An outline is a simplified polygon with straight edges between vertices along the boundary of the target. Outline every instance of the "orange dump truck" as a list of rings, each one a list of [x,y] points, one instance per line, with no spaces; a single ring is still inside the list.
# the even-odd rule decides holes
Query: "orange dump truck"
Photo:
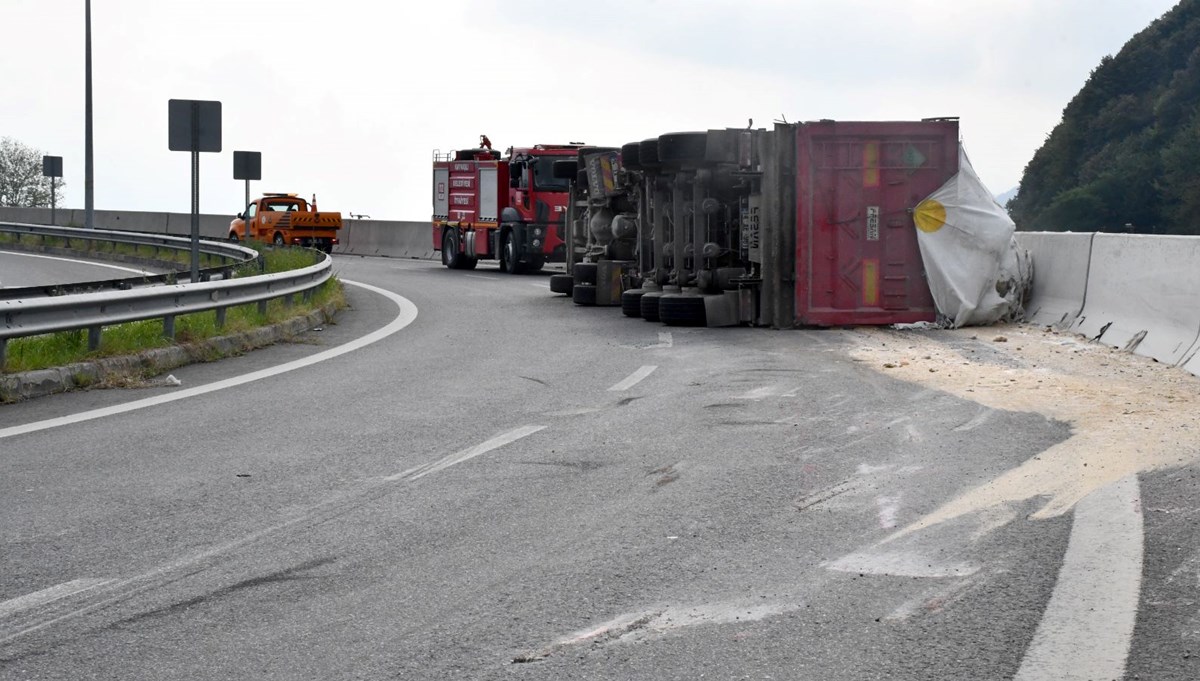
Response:
[[[317,207],[315,195],[311,203],[295,194],[268,193],[248,205],[244,213],[240,213],[230,222],[229,241],[238,241],[245,238],[277,245],[299,245],[313,247],[329,253],[338,242],[338,232],[342,226],[342,215],[338,212],[320,212]]]

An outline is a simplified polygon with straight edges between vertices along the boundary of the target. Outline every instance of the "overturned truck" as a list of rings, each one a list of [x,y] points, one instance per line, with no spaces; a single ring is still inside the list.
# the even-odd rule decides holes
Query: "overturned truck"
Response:
[[[909,122],[817,122],[775,125],[774,129],[725,129],[667,134],[615,148],[581,147],[575,159],[556,161],[554,175],[569,180],[567,273],[551,277],[551,288],[582,305],[620,305],[625,315],[673,325],[726,326],[740,324],[779,327],[933,322],[939,316],[922,261],[918,232],[940,229],[936,210],[917,210],[923,201],[959,173],[960,157],[957,119],[929,119]]]

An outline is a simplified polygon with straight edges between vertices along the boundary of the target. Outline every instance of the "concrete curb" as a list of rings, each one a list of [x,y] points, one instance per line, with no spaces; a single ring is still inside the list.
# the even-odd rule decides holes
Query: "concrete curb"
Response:
[[[153,349],[131,356],[113,357],[52,368],[4,375],[0,375],[0,404],[15,402],[80,389],[127,377],[153,376],[182,366],[199,362],[211,361],[214,357],[234,355],[288,340],[334,319],[337,310],[332,303],[322,308],[280,323],[235,334],[213,338],[194,344]]]

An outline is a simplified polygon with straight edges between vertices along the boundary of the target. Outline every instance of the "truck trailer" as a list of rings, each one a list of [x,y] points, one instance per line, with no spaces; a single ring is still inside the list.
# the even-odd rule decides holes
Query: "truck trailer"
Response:
[[[938,314],[924,270],[914,217],[915,208],[959,171],[959,143],[957,118],[914,121],[777,123],[773,129],[730,129],[669,133],[616,148],[583,147],[555,166],[555,175],[569,181],[567,273],[551,279],[552,290],[570,295],[578,305],[620,305],[625,315],[673,325],[829,326],[933,322]]]

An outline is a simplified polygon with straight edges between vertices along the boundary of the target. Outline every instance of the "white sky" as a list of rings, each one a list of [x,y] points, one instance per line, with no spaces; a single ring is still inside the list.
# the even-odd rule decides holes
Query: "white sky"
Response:
[[[671,131],[744,126],[770,127],[774,119],[890,120],[959,115],[965,146],[980,177],[995,194],[1015,187],[1026,164],[1099,61],[1176,4],[1171,0],[542,0],[93,0],[94,145],[97,209],[190,211],[189,154],[167,150],[167,100],[174,98],[223,102],[223,152],[201,155],[201,211],[233,214],[241,208],[244,184],[232,179],[232,150],[262,151],[264,181],[252,183],[250,192],[283,191],[317,195],[322,209],[396,220],[425,220],[430,214],[431,151],[470,147],[485,132],[497,147],[575,141],[614,146]],[[84,206],[84,0],[1,0],[0,134],[64,159],[67,207]]]

